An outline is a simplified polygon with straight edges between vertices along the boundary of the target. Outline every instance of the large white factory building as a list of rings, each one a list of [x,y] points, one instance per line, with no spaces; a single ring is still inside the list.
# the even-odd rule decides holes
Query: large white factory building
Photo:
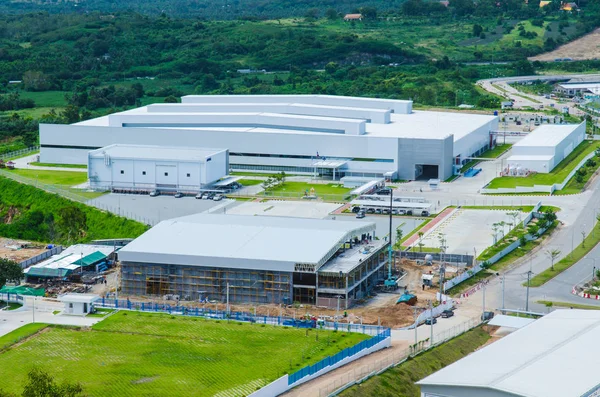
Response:
[[[87,164],[88,152],[113,144],[222,148],[229,151],[229,168],[235,170],[319,174],[337,179],[342,176],[385,177],[410,180],[436,178],[445,179],[451,176],[457,166],[467,162],[469,157],[478,155],[491,146],[490,131],[497,129],[498,120],[497,116],[423,111],[412,111],[412,101],[315,95],[215,96],[184,96],[181,104],[155,104],[69,125],[40,124],[41,161],[46,163]]]

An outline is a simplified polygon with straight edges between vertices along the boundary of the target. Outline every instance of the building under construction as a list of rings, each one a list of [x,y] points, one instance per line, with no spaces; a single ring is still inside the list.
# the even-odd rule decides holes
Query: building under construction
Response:
[[[347,308],[356,300],[366,297],[377,284],[387,276],[386,265],[388,241],[375,239],[375,224],[366,222],[215,214],[197,214],[161,222],[119,251],[122,268],[122,292],[129,295],[152,296],[177,295],[183,300],[212,301],[238,303],[306,303],[321,306]]]

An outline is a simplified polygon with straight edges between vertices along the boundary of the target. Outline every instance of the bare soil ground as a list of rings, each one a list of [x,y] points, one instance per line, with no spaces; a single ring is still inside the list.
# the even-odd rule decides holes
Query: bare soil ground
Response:
[[[600,58],[600,29],[596,29],[596,30],[578,39],[561,46],[552,51],[528,58],[531,61],[553,61],[558,58],[571,58],[574,60],[587,60]]]
[[[380,325],[392,328],[398,328],[412,324],[414,320],[412,307],[405,304],[395,304],[406,287],[409,292],[417,296],[417,306],[424,306],[428,300],[434,300],[437,288],[428,288],[422,290],[421,275],[431,270],[435,272],[435,268],[418,265],[413,261],[404,259],[396,263],[397,268],[401,268],[408,273],[399,283],[400,288],[393,293],[381,292],[366,301],[347,310],[340,308],[339,313],[334,309],[330,309],[309,305],[302,305],[283,307],[277,304],[247,305],[230,304],[230,311],[254,312],[258,315],[283,316],[299,318],[329,316],[332,320],[337,315],[343,316],[345,311],[347,316],[340,320],[341,323],[365,324],[374,325]],[[103,296],[108,292],[114,292],[114,287],[117,283],[117,273],[107,275],[108,285],[97,285],[92,287],[92,292]],[[184,301],[179,301],[182,306],[222,310],[226,310],[226,305],[222,303],[203,303]],[[135,296],[129,296],[132,301],[141,301],[163,303],[175,305],[176,301],[165,301],[155,298]],[[126,295],[120,295],[119,299],[125,299]]]
[[[16,240],[4,238],[0,238],[0,257],[9,259],[18,262],[28,259],[37,255],[45,251],[46,249],[44,244],[38,243],[33,243],[25,241],[20,240]],[[22,244],[29,248],[23,248],[15,249],[14,246],[21,246]]]

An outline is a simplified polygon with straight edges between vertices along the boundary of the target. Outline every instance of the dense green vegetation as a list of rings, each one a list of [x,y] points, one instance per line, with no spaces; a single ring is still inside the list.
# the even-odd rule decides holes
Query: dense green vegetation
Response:
[[[62,379],[80,382],[89,395],[126,396],[210,396],[219,395],[232,396],[247,395],[286,373],[290,373],[368,338],[364,334],[335,332],[324,330],[308,330],[248,323],[208,320],[199,318],[121,311],[106,318],[88,330],[66,329],[54,327],[33,337],[21,345],[0,354],[0,363],[4,376],[0,377],[0,388],[10,392],[16,391],[26,375],[27,370],[34,364],[45,370],[50,370]]]
[[[60,243],[70,243],[88,241],[95,239],[100,239],[126,237],[136,237],[146,231],[146,226],[140,223],[86,206],[43,191],[34,187],[16,182],[6,178],[0,177],[0,235],[5,237]]]
[[[463,334],[443,344],[382,373],[344,391],[340,395],[346,397],[370,396],[387,397],[397,396],[410,397],[417,397],[421,395],[419,386],[414,383],[449,365],[473,352],[485,344],[490,338],[489,334],[480,327],[478,327]]]

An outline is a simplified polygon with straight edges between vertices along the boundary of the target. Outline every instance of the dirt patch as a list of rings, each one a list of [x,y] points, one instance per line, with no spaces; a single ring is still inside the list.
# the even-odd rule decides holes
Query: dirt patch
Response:
[[[600,58],[600,28],[578,39],[561,46],[552,51],[529,58],[530,61],[553,61],[558,58],[570,58],[573,60],[587,60]]]
[[[40,243],[33,243],[26,241],[9,239],[5,238],[0,238],[0,257],[9,259],[18,262],[28,259],[46,251],[45,245]]]

